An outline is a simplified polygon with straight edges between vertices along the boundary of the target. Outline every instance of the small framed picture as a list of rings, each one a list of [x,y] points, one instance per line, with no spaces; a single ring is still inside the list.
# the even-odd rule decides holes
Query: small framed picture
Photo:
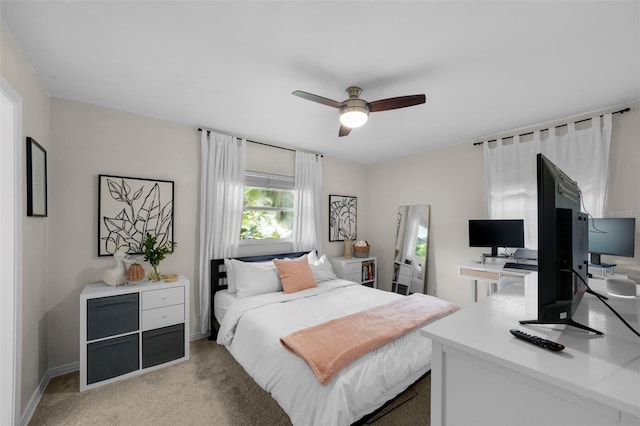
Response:
[[[47,217],[47,151],[31,137],[27,137],[27,145],[26,149],[27,163],[27,216]]]
[[[329,195],[329,242],[342,241],[346,239],[356,240],[357,232],[357,199],[355,196]]]

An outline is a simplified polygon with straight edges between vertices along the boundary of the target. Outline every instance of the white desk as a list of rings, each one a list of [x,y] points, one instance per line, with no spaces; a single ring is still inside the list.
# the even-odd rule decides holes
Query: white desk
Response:
[[[640,339],[629,330],[594,296],[586,294],[576,312],[575,320],[604,332],[605,336],[597,336],[569,326],[557,325],[521,326],[517,321],[537,318],[535,298],[522,296],[526,287],[527,296],[537,284],[537,273],[531,273],[525,279],[525,283],[509,286],[492,296],[423,328],[420,333],[432,340],[432,368],[431,421],[432,425],[591,425],[640,425]],[[611,296],[608,302],[638,330],[640,322],[640,298],[625,299]],[[508,332],[513,327],[566,345],[563,352],[551,352],[515,338]],[[593,289],[605,293],[603,280],[589,280]]]
[[[473,263],[458,266],[458,277],[472,280],[474,287],[474,301],[478,302],[478,281],[489,282],[489,294],[494,293],[497,288],[497,284],[500,278],[510,278],[521,279],[532,271],[526,270],[503,269],[504,261],[499,262]]]

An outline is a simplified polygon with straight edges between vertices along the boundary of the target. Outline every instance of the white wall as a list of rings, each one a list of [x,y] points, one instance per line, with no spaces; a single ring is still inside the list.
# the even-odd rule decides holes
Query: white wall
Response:
[[[342,256],[344,252],[344,242],[329,242],[329,224],[328,203],[329,195],[342,195],[355,196],[357,200],[357,239],[367,240],[372,245],[370,255],[376,256],[379,248],[370,231],[370,199],[371,189],[369,185],[369,167],[359,163],[329,157],[325,157],[323,161],[323,199],[322,216],[323,228],[322,251],[331,257]]]
[[[461,262],[476,257],[476,250],[467,247],[467,220],[472,217],[481,218],[487,216],[484,205],[482,149],[469,143],[450,148],[432,151],[402,159],[370,166],[370,198],[369,210],[371,217],[370,232],[376,244],[379,261],[379,287],[390,291],[398,207],[402,205],[429,204],[431,208],[430,230],[427,259],[427,287],[430,291],[435,288],[437,295],[462,305],[468,304],[472,300],[471,285],[457,279],[457,265]]]
[[[48,347],[49,366],[64,365],[78,360],[79,294],[86,283],[100,281],[101,271],[114,265],[111,258],[97,257],[97,227],[98,207],[97,178],[100,174],[168,180],[175,181],[175,213],[174,236],[178,246],[161,264],[161,273],[181,272],[191,281],[191,333],[197,330],[197,306],[199,205],[200,133],[193,127],[53,97],[51,103],[51,138],[54,148],[50,155],[50,240],[49,267],[47,331],[50,336]],[[325,173],[324,190],[329,193],[346,191],[362,200],[359,226],[367,230],[368,180],[368,167],[360,164],[325,157],[322,162]],[[293,152],[248,143],[247,168],[272,173],[287,175],[293,172]],[[328,216],[324,222],[323,233],[328,239]],[[323,216],[328,209],[328,194],[324,197]]]
[[[487,217],[484,189],[484,172],[482,147],[468,142],[455,147],[429,152],[395,161],[375,165],[370,168],[370,233],[378,245],[380,288],[390,289],[396,214],[399,205],[419,204],[426,203],[431,205],[431,217],[428,259],[428,288],[436,288],[438,296],[465,306],[473,302],[471,282],[457,278],[457,265],[479,259],[483,249],[468,248],[468,219]],[[607,262],[618,263],[617,272],[629,274],[630,278],[640,283],[640,191],[640,103],[630,103],[631,112],[613,115],[613,125],[608,190],[605,214],[610,217],[636,217],[636,258],[623,258],[605,257]],[[479,283],[479,295],[485,294],[486,284]]]
[[[57,366],[78,361],[79,305],[79,294],[86,284],[100,281],[101,272],[115,264],[111,257],[97,257],[98,175],[103,174],[174,181],[174,239],[179,246],[160,265],[161,273],[182,273],[191,281],[192,331],[195,325],[194,290],[197,268],[197,240],[199,175],[199,133],[192,127],[67,100],[51,98],[51,139],[53,148],[50,154],[50,237],[47,329],[49,336],[49,366]]]
[[[22,310],[21,385],[21,414],[25,409],[48,367],[47,340],[47,263],[49,218],[33,217],[26,217],[26,178],[23,178],[22,251]],[[49,138],[49,96],[39,77],[25,58],[12,36],[2,26],[0,36],[0,72],[4,78],[23,99],[22,125],[22,138],[32,137],[50,153],[51,149]],[[26,170],[26,141],[23,147],[23,170]]]

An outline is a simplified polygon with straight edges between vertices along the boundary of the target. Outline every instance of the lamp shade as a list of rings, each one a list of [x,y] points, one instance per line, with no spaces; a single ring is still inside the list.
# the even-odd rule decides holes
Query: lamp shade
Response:
[[[368,119],[368,109],[357,106],[343,107],[340,112],[340,122],[345,126],[351,128],[356,128],[361,126],[365,124]]]

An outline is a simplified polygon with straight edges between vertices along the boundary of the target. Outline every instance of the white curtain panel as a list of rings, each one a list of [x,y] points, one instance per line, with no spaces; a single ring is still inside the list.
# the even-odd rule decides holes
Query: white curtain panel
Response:
[[[537,180],[535,160],[537,153],[542,153],[574,180],[576,180],[582,192],[583,210],[595,217],[602,217],[604,213],[612,123],[611,113],[601,117],[592,117],[590,127],[577,130],[575,123],[569,123],[565,134],[558,136],[555,128],[551,128],[547,138],[542,139],[540,130],[533,133],[533,141],[521,142],[519,136],[515,136],[512,143],[504,144],[502,139],[498,140],[493,148],[484,143],[485,180],[489,217],[493,219],[525,219],[525,247],[537,248]]]
[[[492,219],[525,219],[525,246],[532,248],[537,247],[537,212],[536,165],[535,158],[540,146],[540,131],[535,131],[533,141],[521,142],[518,135],[514,136],[512,144],[504,145],[502,139],[498,139],[494,148],[488,148],[488,143],[484,144],[485,181],[488,207],[488,217]]]
[[[246,154],[246,140],[222,134],[202,131],[201,142],[201,171],[200,216],[199,303],[200,332],[205,335],[209,330],[211,310],[210,301],[210,259],[231,257],[237,254],[242,216]]]
[[[403,263],[405,259],[411,259],[412,261],[415,253],[420,222],[420,213],[421,205],[411,205],[407,210],[407,215],[405,227],[405,235],[401,260]]]
[[[321,254],[321,221],[322,167],[321,156],[313,153],[296,151],[295,156],[294,217],[293,233],[294,251],[309,251],[316,248]]]

